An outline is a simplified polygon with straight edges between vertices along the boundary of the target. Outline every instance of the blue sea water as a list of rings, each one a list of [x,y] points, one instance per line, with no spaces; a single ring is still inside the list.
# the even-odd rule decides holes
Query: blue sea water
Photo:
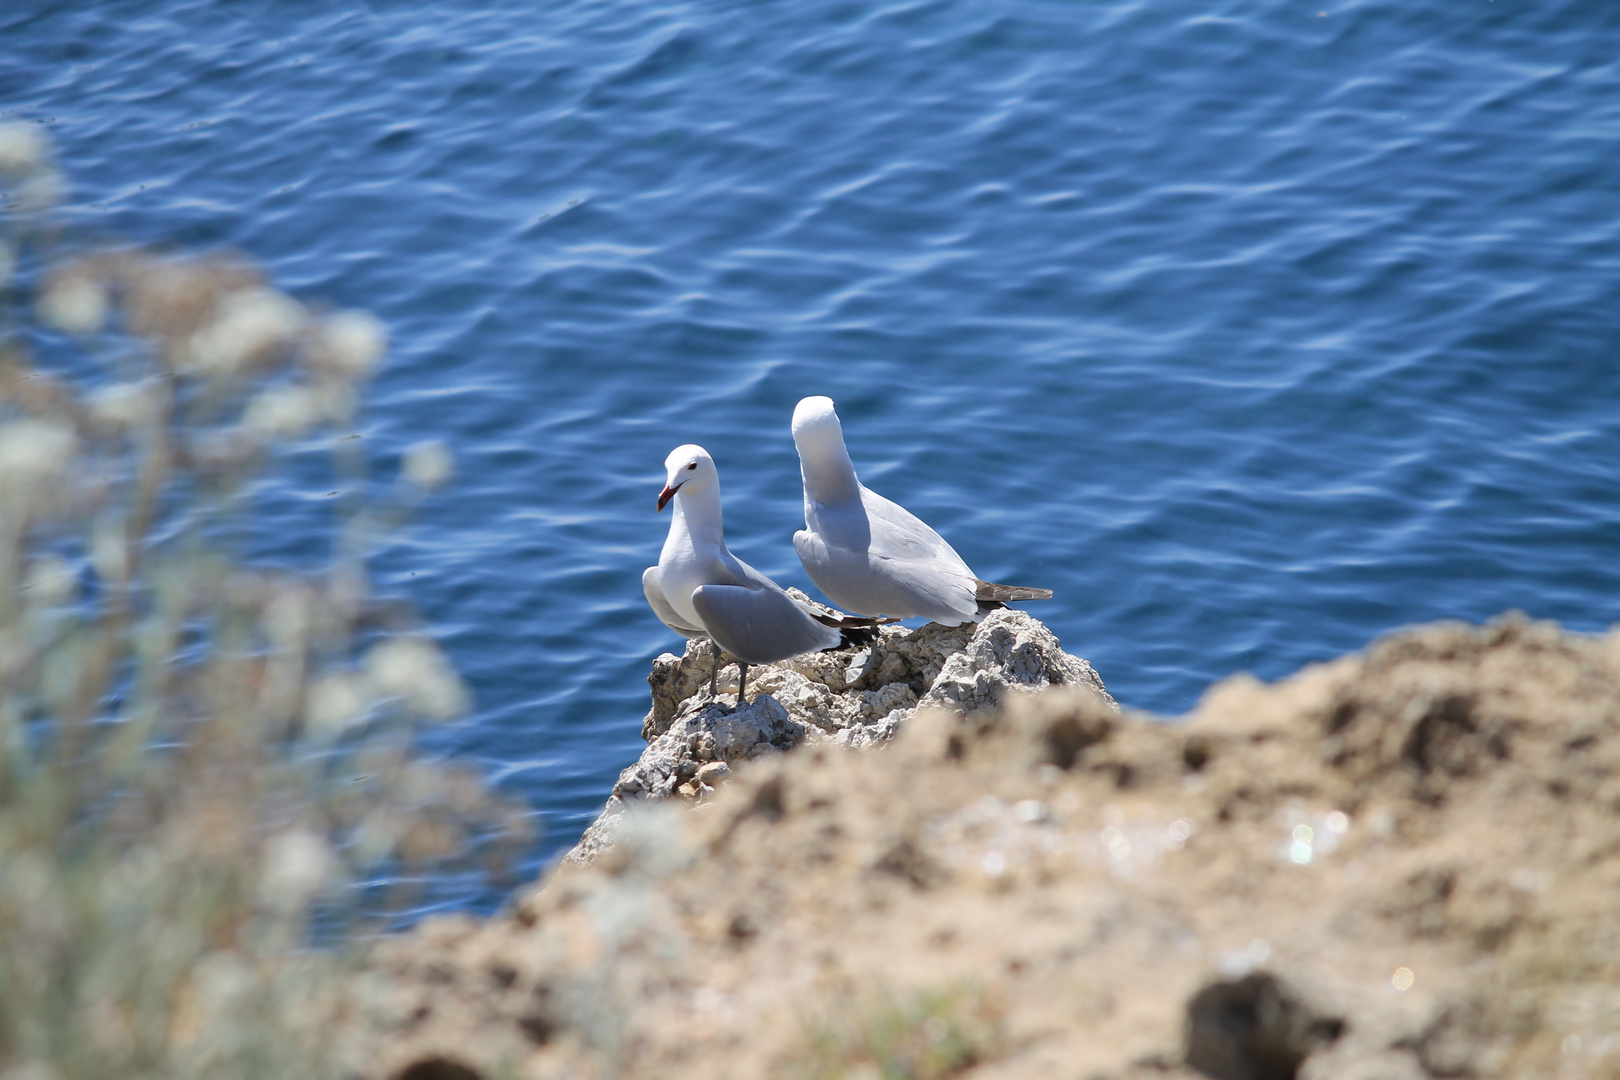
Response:
[[[376,311],[394,343],[359,430],[382,474],[413,441],[437,435],[457,450],[459,479],[378,553],[377,580],[426,614],[476,693],[476,712],[434,738],[532,805],[547,830],[530,868],[572,843],[638,750],[649,660],[681,643],[651,616],[638,585],[668,526],[653,510],[668,449],[695,440],[718,459],[732,549],[785,584],[808,585],[789,541],[803,514],[788,419],[799,396],[832,395],[864,480],[934,524],[985,579],[1053,587],[1056,599],[1033,608],[1128,706],[1176,714],[1231,671],[1277,678],[1407,623],[1521,610],[1590,632],[1620,619],[1620,7],[1583,0],[1402,2],[1303,0],[573,2],[462,4],[10,0],[0,11],[0,117],[45,123],[72,184],[62,219],[78,232],[247,251],[296,295]],[[293,538],[327,527],[320,481],[292,455],[264,490],[266,529]]]

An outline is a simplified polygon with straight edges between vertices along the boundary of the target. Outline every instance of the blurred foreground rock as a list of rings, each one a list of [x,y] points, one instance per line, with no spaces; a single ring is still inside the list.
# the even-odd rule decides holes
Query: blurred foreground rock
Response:
[[[1182,723],[1119,714],[1097,695],[1069,689],[1009,697],[999,712],[919,711],[882,752],[856,752],[826,740],[749,764],[694,810],[672,801],[626,813],[617,842],[592,865],[563,865],[496,919],[441,918],[383,946],[371,978],[385,1017],[371,1061],[375,1077],[894,1077],[1389,1080],[1437,1077],[1614,1077],[1620,1062],[1620,636],[1576,637],[1547,624],[1505,621],[1480,628],[1444,624],[1395,635],[1358,654],[1268,686],[1241,675],[1217,685]]]
[[[978,624],[948,628],[932,622],[917,630],[885,625],[870,646],[814,653],[750,670],[750,702],[737,706],[738,666],[730,662],[721,668],[718,701],[708,695],[713,643],[689,640],[684,656],[665,653],[656,659],[648,679],[653,699],[641,732],[649,744],[636,764],[622,772],[601,815],[565,859],[574,862],[591,862],[610,844],[626,808],[633,803],[674,797],[707,798],[734,763],[757,759],[805,744],[831,743],[856,749],[885,744],[922,707],[972,712],[1001,706],[1010,690],[1038,690],[1056,686],[1087,689],[1114,704],[1090,663],[1064,652],[1057,638],[1040,622],[1019,609],[995,611]]]

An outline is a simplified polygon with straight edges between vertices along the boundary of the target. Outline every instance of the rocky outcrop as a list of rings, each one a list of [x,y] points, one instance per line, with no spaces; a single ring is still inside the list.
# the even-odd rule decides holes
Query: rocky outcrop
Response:
[[[649,745],[638,761],[621,774],[602,814],[565,858],[572,862],[591,862],[610,844],[627,805],[676,797],[702,801],[736,765],[812,743],[865,748],[887,743],[919,709],[937,708],[966,714],[999,707],[1011,693],[1061,687],[1089,690],[1117,709],[1090,663],[1063,651],[1057,638],[1044,625],[1021,610],[1000,609],[975,625],[947,627],[932,623],[915,630],[885,625],[868,646],[806,654],[777,664],[750,668],[750,702],[737,705],[738,667],[730,662],[720,670],[718,700],[707,694],[714,646],[706,640],[689,641],[684,655],[663,654],[656,659],[648,679],[653,699],[641,731]]]
[[[1620,636],[1568,636],[1552,626],[1511,619],[1481,628],[1447,624],[1410,631],[1272,686],[1241,675],[1219,685],[1180,723],[1118,713],[1092,693],[1011,694],[1002,709],[971,714],[919,711],[882,753],[853,752],[826,739],[751,765],[690,812],[653,804],[625,816],[618,842],[592,866],[563,865],[496,919],[444,918],[382,945],[372,975],[384,1021],[367,1063],[373,1077],[854,1077],[1143,1080],[1427,1080],[1445,1077],[1613,1077],[1620,1067]]]

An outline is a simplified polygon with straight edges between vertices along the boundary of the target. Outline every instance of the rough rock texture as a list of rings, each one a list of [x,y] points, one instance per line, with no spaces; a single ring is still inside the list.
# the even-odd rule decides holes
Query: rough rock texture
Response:
[[[1119,715],[1094,696],[1065,691],[1013,696],[998,714],[918,713],[880,754],[822,744],[741,767],[715,797],[686,812],[666,803],[627,815],[617,844],[592,866],[562,866],[497,919],[440,919],[383,946],[373,974],[384,1006],[373,1076],[741,1078],[867,1076],[1172,1080],[1417,1080],[1441,1077],[1612,1077],[1620,1073],[1620,640],[1566,635],[1549,625],[1506,620],[1483,628],[1441,625],[1395,635],[1367,651],[1268,686],[1243,676],[1218,684],[1181,724]]]
[[[750,702],[737,706],[738,667],[730,662],[720,670],[720,701],[707,694],[713,645],[706,640],[689,641],[684,656],[660,655],[648,679],[653,699],[641,731],[649,745],[636,764],[622,772],[604,810],[565,859],[588,863],[610,844],[627,805],[639,801],[707,797],[732,763],[760,758],[805,744],[832,743],[857,749],[886,743],[919,708],[934,707],[969,712],[1000,706],[1010,690],[1036,690],[1058,686],[1088,689],[1113,704],[1091,664],[1063,651],[1057,638],[1041,623],[1020,610],[1005,609],[990,614],[979,624],[953,628],[931,623],[917,630],[885,625],[870,646],[808,654],[774,665],[750,668]]]

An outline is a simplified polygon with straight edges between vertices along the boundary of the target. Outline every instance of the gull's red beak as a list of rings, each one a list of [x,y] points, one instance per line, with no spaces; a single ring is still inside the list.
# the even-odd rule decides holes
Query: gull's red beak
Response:
[[[672,487],[667,485],[660,493],[657,504],[657,509],[659,513],[666,505],[684,483],[684,480],[681,484],[677,484]]]

